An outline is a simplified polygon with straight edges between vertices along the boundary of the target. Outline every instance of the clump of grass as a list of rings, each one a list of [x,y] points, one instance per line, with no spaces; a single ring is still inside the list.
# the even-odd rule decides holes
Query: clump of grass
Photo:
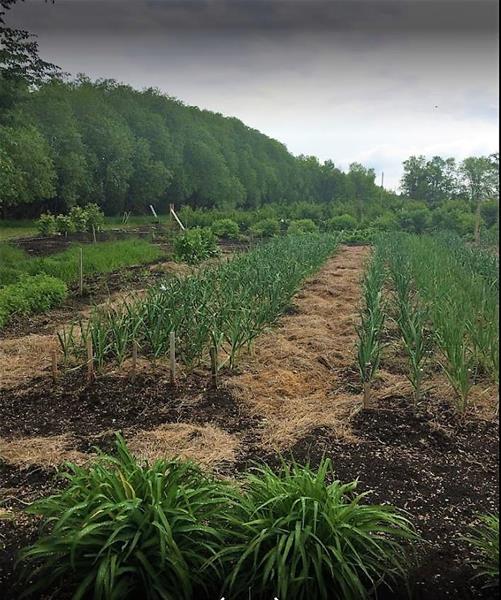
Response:
[[[77,281],[79,276],[80,247],[76,245],[72,246],[66,250],[46,257],[30,257],[23,251],[7,244],[0,244],[0,285],[17,282],[23,275],[33,275],[44,274],[56,277],[68,284]],[[163,253],[158,247],[142,239],[133,238],[128,240],[110,241],[83,245],[83,259],[84,275],[90,275],[100,273],[106,273],[127,266],[151,262],[161,257]]]
[[[232,528],[235,541],[228,543],[221,556],[230,569],[226,581],[226,591],[230,597],[242,597],[312,599],[342,598],[346,600],[365,598],[381,583],[387,583],[405,574],[408,563],[402,542],[415,539],[415,533],[405,515],[388,506],[370,505],[365,503],[365,494],[356,494],[357,482],[344,484],[334,478],[329,460],[323,460],[317,471],[296,464],[284,465],[277,474],[267,467],[263,467],[248,475],[243,484],[243,497],[232,520]]]
[[[44,274],[33,276],[25,276],[18,282],[0,288],[0,328],[4,326],[13,315],[27,315],[35,313],[43,312],[62,303],[67,296],[68,291],[65,283],[58,279]]]
[[[487,581],[486,587],[499,585],[499,566],[500,562],[499,549],[499,515],[488,514],[480,516],[479,523],[472,527],[470,535],[464,538],[475,550],[477,555],[474,565],[478,571],[478,577],[485,577]]]
[[[27,576],[35,583],[27,589],[26,595],[43,590],[52,590],[61,584],[74,586],[74,598],[92,597],[104,600],[132,598],[165,599],[191,599],[205,593],[221,580],[221,563],[216,555],[224,544],[226,514],[231,503],[230,487],[215,480],[190,463],[160,460],[151,465],[141,464],[130,454],[122,439],[118,437],[116,457],[101,455],[88,467],[79,467],[70,464],[66,473],[67,487],[59,493],[37,502],[30,507],[29,512],[42,517],[47,531],[35,544],[23,551],[21,558]]]

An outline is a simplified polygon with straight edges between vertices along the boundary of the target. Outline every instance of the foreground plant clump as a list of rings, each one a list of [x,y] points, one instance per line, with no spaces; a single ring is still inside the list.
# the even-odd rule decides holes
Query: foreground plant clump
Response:
[[[478,556],[475,565],[478,571],[478,576],[486,579],[486,587],[493,587],[499,584],[499,568],[500,564],[499,545],[499,515],[482,515],[478,524],[472,528],[470,535],[464,538],[476,549]]]
[[[60,494],[41,500],[30,507],[29,511],[44,518],[47,534],[22,554],[22,560],[35,569],[26,573],[34,583],[29,592],[72,582],[75,589],[73,598],[90,596],[103,599],[135,598],[191,598],[203,589],[207,594],[209,584],[220,579],[220,561],[213,560],[224,541],[226,516],[232,494],[227,486],[204,474],[194,465],[177,461],[159,461],[150,466],[138,464],[119,437],[116,456],[100,455],[96,462],[86,469],[71,464],[64,476],[69,485]]]
[[[73,356],[79,360],[86,359],[85,349],[90,336],[92,340],[95,361],[98,367],[109,361],[116,361],[119,365],[131,353],[134,343],[143,355],[156,359],[169,352],[171,331],[176,333],[178,358],[188,366],[192,366],[211,350],[230,366],[234,366],[241,351],[250,347],[255,338],[284,311],[306,277],[317,270],[338,245],[337,235],[305,234],[276,239],[230,261],[204,270],[190,277],[172,279],[151,290],[144,299],[117,307],[96,312],[87,324],[81,323],[78,337],[70,327],[60,338],[65,356]]]
[[[364,505],[365,495],[356,495],[356,483],[343,484],[334,480],[329,461],[323,461],[317,472],[299,465],[285,466],[276,474],[266,467],[245,476],[241,485],[223,482],[203,473],[192,464],[175,460],[160,460],[151,465],[141,464],[130,454],[122,439],[118,438],[116,456],[100,455],[94,463],[84,469],[70,464],[64,476],[68,483],[64,491],[31,505],[28,511],[43,518],[45,535],[20,555],[25,578],[32,582],[25,595],[42,591],[72,590],[73,598],[92,597],[104,600],[130,598],[173,599],[216,598],[225,593],[232,598],[330,598],[366,598],[377,585],[405,575],[407,561],[401,542],[416,538],[407,517],[388,506]]]
[[[365,598],[381,583],[405,576],[408,564],[406,555],[401,544],[403,540],[412,540],[416,537],[408,518],[389,506],[369,505],[364,503],[366,494],[356,494],[357,482],[344,484],[335,479],[329,460],[323,460],[317,472],[296,464],[283,466],[277,474],[267,467],[260,468],[246,478],[241,502],[237,505],[232,523],[237,542],[223,551],[224,560],[231,559],[232,568],[225,584],[231,596],[265,598],[341,598],[347,600]]]

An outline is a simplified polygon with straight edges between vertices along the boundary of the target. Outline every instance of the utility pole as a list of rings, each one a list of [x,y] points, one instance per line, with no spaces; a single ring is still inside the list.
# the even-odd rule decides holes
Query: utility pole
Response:
[[[381,179],[380,196],[380,200],[382,203],[382,198],[384,187],[383,188],[384,182],[384,172],[382,171],[381,175]]]

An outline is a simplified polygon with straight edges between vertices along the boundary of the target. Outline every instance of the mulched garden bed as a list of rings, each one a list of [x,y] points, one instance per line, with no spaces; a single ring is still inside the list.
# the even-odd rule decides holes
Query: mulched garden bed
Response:
[[[355,415],[353,423],[354,442],[336,438],[330,430],[321,427],[299,441],[283,456],[316,466],[323,456],[331,458],[337,474],[342,481],[358,477],[361,491],[371,490],[370,501],[391,503],[409,512],[424,540],[417,548],[417,564],[411,574],[410,584],[416,600],[439,600],[452,597],[457,600],[488,599],[498,597],[498,591],[483,589],[481,580],[472,580],[474,573],[469,563],[471,551],[458,535],[466,532],[478,513],[496,511],[498,504],[498,428],[496,423],[477,420],[459,421],[447,405],[429,407],[415,416],[405,399],[394,398],[380,401],[378,407]],[[113,431],[128,428],[148,429],[163,423],[186,422],[197,424],[212,423],[231,433],[237,432],[245,436],[244,453],[233,468],[236,473],[261,460],[276,466],[281,458],[260,447],[260,420],[250,415],[224,387],[216,391],[210,388],[206,374],[197,372],[172,389],[165,374],[139,374],[134,378],[110,374],[102,376],[90,386],[83,383],[81,375],[75,373],[54,384],[44,378],[33,381],[31,386],[4,392],[0,400],[0,437],[54,435],[71,432],[79,441],[78,450],[86,452],[95,444],[106,450],[112,447]],[[4,464],[0,470],[0,488],[9,490],[11,498],[6,506],[18,508],[25,502],[50,491],[55,484],[53,470],[36,468],[18,469]],[[18,526],[9,521],[0,522],[0,532],[7,546],[0,554],[0,597],[15,598],[8,590],[12,583],[12,568],[15,552],[36,534],[32,521],[27,520]],[[398,600],[409,597],[403,584],[400,589],[380,592],[382,600]]]

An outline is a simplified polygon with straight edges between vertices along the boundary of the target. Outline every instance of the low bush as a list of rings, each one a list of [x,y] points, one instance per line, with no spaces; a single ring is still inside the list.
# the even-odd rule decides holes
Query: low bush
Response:
[[[267,467],[259,468],[244,481],[242,502],[237,506],[232,523],[235,539],[220,554],[231,569],[226,580],[226,587],[229,597],[246,597],[250,589],[255,597],[264,598],[325,599],[330,598],[359,599],[368,597],[377,585],[405,575],[407,562],[402,542],[416,538],[407,517],[388,506],[369,505],[364,503],[365,494],[356,494],[357,482],[343,484],[335,479],[329,460],[324,460],[317,471],[294,464],[290,466],[284,465],[278,474]]]
[[[477,558],[475,562],[475,566],[478,571],[478,576],[485,577],[487,581],[486,587],[494,586],[499,584],[499,566],[500,562],[499,549],[499,515],[482,515],[478,524],[473,527],[469,536],[464,539],[474,548],[477,554]]]
[[[291,221],[289,225],[287,230],[289,234],[295,234],[314,233],[318,231],[318,227],[313,220],[309,219],[298,219],[300,220]]]
[[[266,218],[255,223],[251,228],[251,232],[258,237],[262,237],[267,238],[275,236],[280,233],[280,224],[278,220],[273,218]]]
[[[364,244],[371,244],[378,238],[379,232],[372,228],[363,228],[350,231],[346,230],[341,233],[341,242],[348,245],[353,244],[353,245]]]
[[[74,233],[76,230],[75,224],[73,222],[70,216],[60,214],[55,218],[56,232],[65,236],[69,233]]]
[[[231,494],[229,486],[217,481],[192,464],[175,461],[160,460],[151,465],[139,463],[129,452],[122,439],[117,439],[117,455],[113,457],[101,454],[93,464],[83,468],[70,464],[64,476],[68,484],[64,491],[31,505],[29,512],[43,518],[47,534],[21,554],[27,577],[35,582],[28,592],[53,589],[60,583],[75,588],[73,598],[91,597],[105,600],[134,598],[187,600],[207,595],[213,585],[214,598],[221,578],[220,561],[216,555],[224,544],[226,523]]]
[[[240,231],[239,226],[236,222],[231,219],[222,219],[216,221],[212,224],[211,228],[213,232],[218,238],[227,239],[237,239]]]
[[[85,207],[73,206],[68,215],[59,214],[55,216],[48,213],[42,214],[37,222],[37,227],[40,234],[44,236],[49,236],[57,233],[67,235],[68,233],[81,232],[98,231],[104,222],[104,214],[96,203],[88,203]]]
[[[344,215],[335,216],[327,220],[326,225],[326,229],[329,231],[350,231],[356,229],[358,225],[356,218],[351,215],[347,214],[342,214]]]
[[[215,256],[219,253],[219,249],[217,245],[217,240],[211,229],[207,228],[193,228],[185,231],[174,240],[174,253],[177,260],[185,262],[189,264],[196,264],[211,257]]]
[[[24,276],[19,282],[8,285],[0,289],[0,327],[3,327],[11,316],[15,314],[27,315],[32,313],[43,312],[62,303],[67,296],[67,287],[64,282],[56,278],[43,274],[32,276]]]
[[[40,217],[36,224],[38,231],[42,236],[46,237],[55,234],[57,230],[56,225],[56,217],[49,213],[43,213]]]

